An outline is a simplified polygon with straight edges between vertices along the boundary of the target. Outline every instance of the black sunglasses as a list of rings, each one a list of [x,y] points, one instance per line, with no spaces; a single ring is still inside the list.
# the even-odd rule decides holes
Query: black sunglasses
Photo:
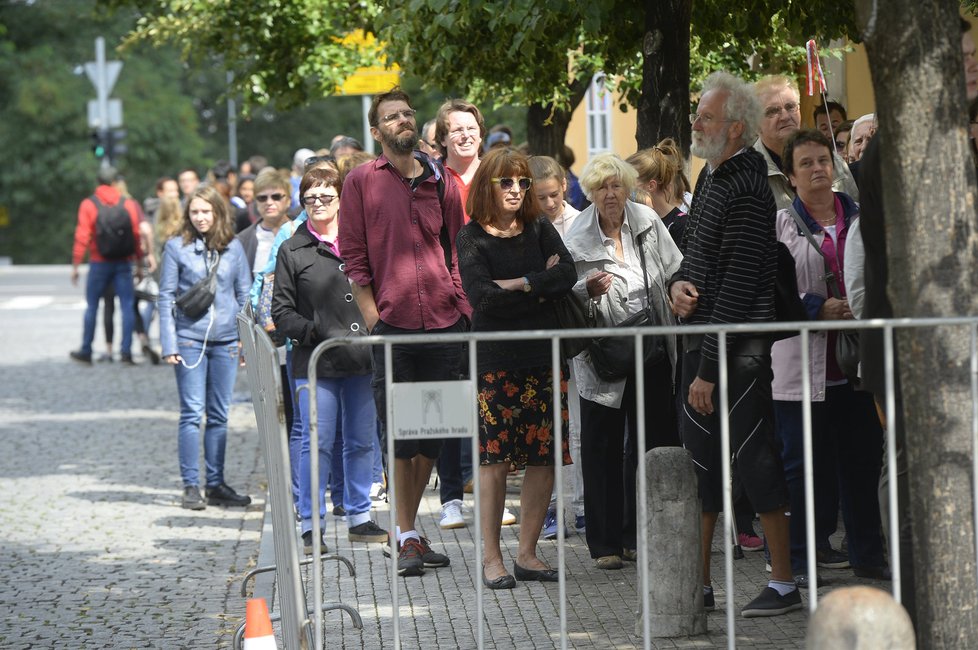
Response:
[[[283,200],[286,195],[282,193],[275,193],[270,195],[260,195],[255,197],[255,200],[261,203],[268,202],[266,201],[270,200],[277,202]]]

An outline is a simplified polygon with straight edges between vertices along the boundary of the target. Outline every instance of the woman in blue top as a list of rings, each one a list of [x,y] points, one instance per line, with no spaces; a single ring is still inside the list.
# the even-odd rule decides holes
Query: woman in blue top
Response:
[[[182,235],[169,240],[164,248],[159,297],[161,341],[164,361],[174,366],[181,408],[178,443],[180,469],[184,487],[182,507],[194,511],[206,507],[199,490],[199,434],[202,417],[206,414],[204,445],[206,470],[205,495],[210,505],[247,506],[251,501],[250,497],[238,494],[225,483],[223,475],[228,413],[238,365],[239,349],[236,315],[248,300],[251,276],[244,250],[235,238],[229,205],[212,186],[199,186],[190,196],[185,207]],[[217,286],[213,302],[204,314],[190,319],[174,302],[206,275],[215,263]]]

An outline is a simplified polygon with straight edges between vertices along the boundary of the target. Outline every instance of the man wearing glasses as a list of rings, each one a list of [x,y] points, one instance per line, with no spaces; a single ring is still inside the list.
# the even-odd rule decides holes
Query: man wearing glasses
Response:
[[[368,115],[372,137],[382,145],[381,156],[352,170],[344,182],[340,207],[339,241],[353,293],[370,333],[380,335],[465,332],[471,311],[461,286],[454,241],[464,222],[461,204],[454,179],[431,163],[425,154],[414,151],[420,137],[408,94],[396,88],[374,96]],[[405,576],[423,575],[424,568],[448,566],[450,559],[434,551],[416,529],[415,520],[423,491],[442,446],[442,439],[395,440],[395,494],[397,514],[398,574]],[[435,343],[392,347],[393,381],[431,381],[457,379],[461,376],[463,347],[459,344]],[[373,347],[373,385],[378,414],[386,427],[385,358],[383,346]]]
[[[698,180],[681,248],[684,256],[680,269],[671,279],[669,290],[674,312],[688,324],[710,324],[773,321],[776,261],[775,204],[765,177],[765,164],[760,154],[749,146],[756,136],[761,111],[751,88],[728,73],[718,72],[707,77],[696,113],[692,115],[692,153],[708,162]],[[759,596],[742,610],[743,617],[780,615],[803,607],[792,573],[789,556],[788,493],[773,421],[771,343],[766,337],[728,336],[727,386],[719,385],[719,348],[717,335],[684,335],[682,441],[695,462],[702,505],[703,603],[710,610],[715,604],[710,578],[710,554],[718,512],[723,509],[721,441],[720,388],[725,388],[732,407],[728,415],[732,468],[760,516],[771,557],[771,578]]]
[[[800,130],[800,96],[796,83],[784,76],[772,75],[761,78],[754,85],[754,92],[762,107],[762,114],[759,137],[752,147],[764,157],[768,170],[768,180],[779,210],[788,208],[796,195],[783,171],[782,156],[784,146],[790,136]],[[858,202],[858,190],[848,167],[838,154],[834,153],[835,178],[832,190],[844,192]]]
[[[452,99],[444,103],[440,108],[436,117],[435,141],[439,147],[446,170],[454,179],[458,188],[464,213],[470,184],[479,165],[482,142],[486,131],[482,114],[474,104],[458,99]],[[465,222],[470,219],[465,213]]]

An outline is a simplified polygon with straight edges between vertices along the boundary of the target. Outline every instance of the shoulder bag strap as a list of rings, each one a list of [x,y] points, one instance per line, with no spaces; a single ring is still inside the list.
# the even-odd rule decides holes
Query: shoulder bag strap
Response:
[[[807,225],[795,209],[793,205],[789,205],[788,210],[794,220],[798,226],[800,232],[805,235],[809,242],[822,258],[825,272],[823,278],[836,299],[842,299],[842,295],[835,275],[829,267],[828,260],[818,243],[810,231]]]

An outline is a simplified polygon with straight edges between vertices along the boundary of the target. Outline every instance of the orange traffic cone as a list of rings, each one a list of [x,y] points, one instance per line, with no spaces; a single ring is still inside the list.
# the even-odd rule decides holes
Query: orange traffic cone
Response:
[[[243,646],[243,650],[276,650],[277,648],[265,598],[252,598],[247,601],[246,614],[246,621]]]

